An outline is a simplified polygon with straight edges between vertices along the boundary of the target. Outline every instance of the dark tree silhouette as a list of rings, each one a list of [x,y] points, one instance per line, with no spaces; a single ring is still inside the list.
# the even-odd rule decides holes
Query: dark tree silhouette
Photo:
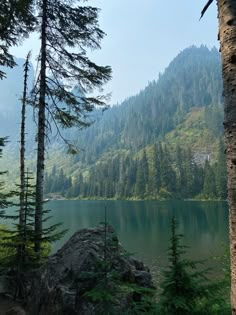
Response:
[[[36,85],[33,91],[33,104],[38,108],[38,130],[37,139],[38,143],[37,156],[36,200],[35,223],[36,240],[35,241],[35,251],[40,254],[40,244],[42,236],[43,190],[44,176],[45,144],[45,139],[49,120],[47,119],[48,115],[56,127],[59,134],[63,137],[60,130],[60,126],[67,128],[75,126],[81,128],[89,126],[91,122],[88,114],[98,106],[106,108],[106,96],[88,96],[96,88],[101,89],[102,85],[108,81],[111,77],[111,69],[107,66],[99,66],[92,62],[86,55],[86,50],[100,48],[100,41],[104,36],[104,32],[98,27],[98,9],[93,7],[83,5],[79,6],[77,1],[63,1],[41,0],[38,5],[39,14],[38,21],[38,25],[40,25],[41,49],[39,58],[40,64],[40,71]],[[69,147],[73,152],[73,147],[69,142]]]
[[[0,10],[0,66],[12,67],[16,65],[13,56],[9,51],[9,47],[17,45],[25,38],[28,37],[29,33],[34,30],[35,24],[35,17],[33,13],[34,6],[33,4],[33,0],[9,0],[7,1],[1,1]],[[5,77],[4,71],[0,70],[0,79]]]

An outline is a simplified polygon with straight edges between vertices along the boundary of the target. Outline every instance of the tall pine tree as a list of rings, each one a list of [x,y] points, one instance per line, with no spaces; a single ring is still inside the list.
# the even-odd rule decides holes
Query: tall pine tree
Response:
[[[3,209],[5,209],[8,205],[7,196],[8,195],[1,191],[4,189],[4,181],[2,180],[0,180],[0,215],[2,215],[4,211]],[[2,148],[3,148],[5,144],[6,138],[0,138],[0,159],[2,156]],[[7,172],[4,171],[0,171],[0,176],[1,176]]]
[[[33,93],[33,104],[38,108],[38,128],[37,139],[38,143],[37,156],[36,200],[35,223],[35,230],[36,234],[35,245],[35,250],[40,256],[40,246],[42,235],[43,191],[44,175],[45,143],[48,121],[46,118],[48,113],[55,125],[59,134],[63,137],[60,130],[60,126],[68,128],[75,126],[81,128],[89,126],[91,122],[88,115],[96,106],[106,107],[106,97],[101,95],[97,96],[88,96],[95,88],[99,88],[111,78],[111,69],[107,66],[98,66],[86,56],[86,49],[95,49],[100,48],[100,41],[105,35],[98,25],[98,9],[90,6],[78,5],[78,1],[69,1],[61,0],[57,1],[49,0],[40,0],[38,4],[39,15],[38,22],[40,26],[41,48],[39,60],[40,60],[40,72]],[[74,151],[70,143],[68,143],[71,150]]]

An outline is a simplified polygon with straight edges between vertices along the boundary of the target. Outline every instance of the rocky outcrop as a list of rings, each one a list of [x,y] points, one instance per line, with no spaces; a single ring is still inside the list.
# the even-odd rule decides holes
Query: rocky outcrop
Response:
[[[21,307],[20,306],[16,306],[11,308],[4,314],[7,315],[26,315],[26,314],[25,310]]]
[[[143,263],[129,256],[119,243],[114,230],[111,226],[107,226],[105,233],[104,224],[92,229],[84,229],[74,234],[64,246],[55,254],[49,258],[48,262],[37,271],[29,289],[29,298],[30,314],[35,315],[60,315],[65,314],[69,315],[76,314],[84,315],[113,314],[122,314],[134,305],[142,302],[143,296],[142,289],[147,288],[152,288],[153,284],[149,270],[145,267]]]

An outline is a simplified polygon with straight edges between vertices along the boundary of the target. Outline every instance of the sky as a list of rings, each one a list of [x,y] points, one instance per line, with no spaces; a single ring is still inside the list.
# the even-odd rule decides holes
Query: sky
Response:
[[[97,50],[89,53],[90,58],[97,63],[101,65],[111,65],[113,72],[113,78],[104,88],[105,93],[112,93],[110,104],[120,103],[126,98],[136,94],[142,89],[151,81],[157,79],[159,73],[163,73],[164,70],[175,56],[184,49],[192,45],[200,46],[202,44],[206,45],[210,48],[215,46],[219,49],[219,44],[217,40],[218,31],[217,10],[215,1],[210,7],[201,21],[199,19],[201,11],[208,0],[197,0],[193,1],[187,0],[168,0],[88,0],[87,4],[95,6],[101,9],[99,20],[101,29],[107,34],[101,44],[101,50]],[[34,34],[20,46],[12,49],[12,53],[17,57],[25,58],[29,50],[32,50],[33,61],[39,50],[39,44],[38,35]]]

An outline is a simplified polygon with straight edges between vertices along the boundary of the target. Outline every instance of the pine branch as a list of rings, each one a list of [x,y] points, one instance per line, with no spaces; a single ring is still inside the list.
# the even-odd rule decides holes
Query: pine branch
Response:
[[[201,20],[201,19],[204,15],[207,10],[213,1],[214,0],[209,0],[205,6],[204,7],[202,11],[201,10],[201,15],[199,20]]]

